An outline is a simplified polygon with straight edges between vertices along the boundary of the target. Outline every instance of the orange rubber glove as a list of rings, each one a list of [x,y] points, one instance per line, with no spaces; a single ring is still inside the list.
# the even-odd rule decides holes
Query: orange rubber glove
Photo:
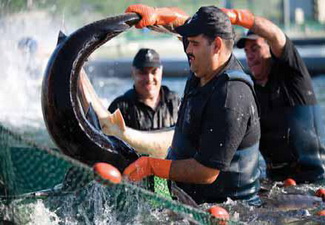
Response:
[[[175,27],[177,27],[184,24],[185,22],[189,17],[185,12],[175,7],[166,8],[155,8],[145,5],[141,4],[137,4],[135,5],[131,5],[127,8],[125,12],[133,12],[138,14],[143,18],[134,26],[137,28],[143,28],[147,26],[160,25],[167,25],[171,24]]]
[[[140,158],[131,164],[124,170],[123,175],[126,175],[130,180],[135,181],[139,181],[146,177],[153,175],[163,178],[168,179],[172,161],[170,160],[161,159],[148,157],[140,157]]]
[[[232,24],[239,25],[248,29],[250,29],[253,27],[254,23],[254,16],[249,10],[241,9],[228,9],[222,8],[221,10],[228,15],[229,18]]]

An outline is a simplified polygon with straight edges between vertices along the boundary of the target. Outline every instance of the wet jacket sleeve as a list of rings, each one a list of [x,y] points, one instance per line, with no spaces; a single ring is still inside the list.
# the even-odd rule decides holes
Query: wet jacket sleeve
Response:
[[[298,51],[290,39],[286,36],[286,43],[282,55],[278,58],[272,55],[274,61],[271,72],[274,75],[271,75],[279,78],[276,78],[284,83],[282,85],[285,90],[292,105],[299,104],[312,104],[316,103],[315,94],[313,90],[311,78],[306,66]]]
[[[286,43],[282,54],[281,57],[277,58],[272,54],[273,59],[278,61],[278,65],[284,68],[282,70],[284,73],[282,75],[292,79],[293,78],[299,79],[299,77],[301,78],[307,75],[309,76],[309,73],[305,64],[298,51],[290,39],[286,36]]]

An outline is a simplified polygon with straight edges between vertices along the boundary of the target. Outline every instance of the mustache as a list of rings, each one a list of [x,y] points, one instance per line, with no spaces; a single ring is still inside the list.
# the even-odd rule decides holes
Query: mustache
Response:
[[[188,53],[187,56],[189,60],[191,58],[189,57],[195,58],[195,57],[192,53]]]

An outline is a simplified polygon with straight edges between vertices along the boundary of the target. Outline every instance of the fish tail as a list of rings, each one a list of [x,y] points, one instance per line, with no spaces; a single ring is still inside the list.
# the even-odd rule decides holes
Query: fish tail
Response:
[[[111,115],[111,122],[112,120],[113,124],[116,124],[121,130],[125,130],[126,128],[125,122],[121,112],[120,109],[118,109],[112,114]]]

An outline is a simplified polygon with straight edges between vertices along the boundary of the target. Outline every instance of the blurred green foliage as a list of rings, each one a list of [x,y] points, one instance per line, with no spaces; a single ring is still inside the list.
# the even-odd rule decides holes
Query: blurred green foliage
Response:
[[[122,1],[102,0],[0,0],[0,13],[3,15],[26,10],[45,9],[56,15],[62,16],[63,15],[68,18],[70,17],[83,22],[88,19],[96,19],[111,15],[121,14],[126,9],[128,5],[135,4],[145,4],[156,7],[169,6],[175,6],[180,8],[187,12],[190,15],[194,13],[201,5],[215,5],[221,7],[248,8],[259,15],[263,15],[277,22],[281,21],[281,0],[268,0],[268,7],[265,7],[265,1],[255,0],[202,0],[126,0]]]
[[[197,11],[200,6],[207,5],[215,5],[219,7],[234,8],[243,8],[251,10],[256,15],[260,15],[269,19],[281,27],[284,21],[283,8],[284,0],[121,0],[123,1],[113,0],[0,0],[0,17],[10,14],[19,12],[41,10],[45,10],[51,15],[56,18],[60,18],[63,23],[69,22],[72,27],[77,27],[103,18],[120,14],[124,12],[127,7],[132,4],[144,4],[156,7],[165,7],[172,6],[181,8],[190,15],[192,15]],[[313,23],[317,23],[316,30],[322,30],[324,26],[315,21],[305,21],[307,23],[303,25],[307,27]],[[285,27],[289,29],[305,29],[293,24],[294,28],[290,27]],[[237,31],[242,32],[243,28],[235,27]]]

